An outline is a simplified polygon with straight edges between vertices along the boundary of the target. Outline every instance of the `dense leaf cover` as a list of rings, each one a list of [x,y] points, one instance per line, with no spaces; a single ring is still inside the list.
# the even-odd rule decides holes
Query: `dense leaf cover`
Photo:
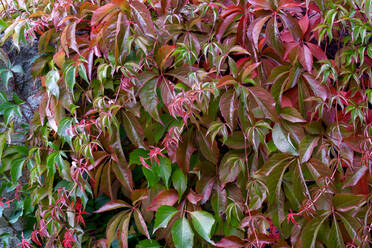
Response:
[[[38,39],[40,54],[33,63],[32,72],[35,78],[41,77],[43,100],[28,130],[29,147],[6,145],[15,129],[12,125],[14,115],[19,114],[23,101],[13,103],[1,95],[5,131],[0,137],[1,175],[6,178],[1,185],[9,191],[16,188],[23,215],[33,215],[35,223],[30,238],[23,237],[22,247],[82,247],[305,247],[370,247],[372,222],[371,166],[372,102],[372,28],[371,23],[372,5],[369,0],[305,0],[224,0],[114,0],[110,1],[46,0],[16,1],[3,1],[2,42],[10,38],[17,49],[23,41]],[[7,69],[0,70],[2,79],[7,85],[16,68],[9,64]],[[23,169],[29,176],[29,184],[21,184],[19,180]],[[16,203],[2,199],[0,207]]]

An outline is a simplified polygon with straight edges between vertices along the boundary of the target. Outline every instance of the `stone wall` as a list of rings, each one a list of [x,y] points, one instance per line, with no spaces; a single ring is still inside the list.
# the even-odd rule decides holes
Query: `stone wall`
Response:
[[[12,63],[21,65],[24,71],[24,75],[17,75],[15,81],[18,89],[16,93],[20,94],[28,103],[23,105],[23,111],[26,117],[18,118],[15,121],[17,125],[27,122],[26,118],[31,120],[33,116],[33,113],[37,108],[40,103],[41,98],[38,94],[40,87],[40,82],[32,79],[31,72],[31,65],[33,61],[38,54],[38,46],[36,42],[31,46],[22,46],[19,52],[14,48],[10,42],[6,42],[1,48],[7,53]],[[11,225],[8,224],[6,218],[10,215],[11,211],[10,209],[5,209],[4,213],[5,218],[0,218],[0,235],[3,233],[9,233],[11,237],[8,247],[16,247],[19,242],[17,236],[22,230],[23,225],[22,220]],[[4,91],[10,100],[15,92],[11,86],[7,90],[0,79],[0,91]],[[24,137],[21,137],[12,141],[14,144],[22,144],[24,141]],[[10,193],[0,196],[10,199],[15,197]],[[0,239],[0,248],[4,248]],[[0,67],[4,66],[0,62]]]

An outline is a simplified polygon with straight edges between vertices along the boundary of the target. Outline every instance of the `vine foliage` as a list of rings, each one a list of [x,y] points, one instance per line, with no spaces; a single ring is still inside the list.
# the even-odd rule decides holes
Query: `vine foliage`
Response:
[[[19,201],[1,198],[0,209],[18,204],[22,216],[33,216],[34,224],[31,231],[22,233],[21,247],[230,247],[371,247],[371,197],[372,49],[371,2],[367,0],[304,0],[223,0],[123,0],[101,1],[58,0],[52,1],[34,0],[2,1],[1,43],[11,38],[16,49],[24,42],[38,41],[40,53],[32,65],[32,75],[42,81],[42,101],[27,129],[27,146],[14,146],[9,141],[14,132],[14,117],[25,105],[22,100],[13,97],[14,103],[1,94],[0,113],[5,120],[1,123],[5,131],[0,135],[1,189],[16,190]],[[13,73],[21,72],[17,66],[8,64],[0,72],[2,81],[7,85]],[[23,185],[19,179],[24,171],[30,181]],[[1,60],[6,59],[5,53],[0,50]]]

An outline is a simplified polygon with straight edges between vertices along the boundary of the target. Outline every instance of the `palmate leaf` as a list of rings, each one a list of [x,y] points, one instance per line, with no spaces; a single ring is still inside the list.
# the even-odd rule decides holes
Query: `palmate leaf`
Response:
[[[274,206],[276,218],[273,220],[280,224],[285,219],[284,212],[282,188],[283,179],[287,168],[294,162],[295,162],[296,158],[292,156],[287,154],[277,153],[272,156],[265,164],[263,168],[256,173],[265,177],[265,183],[267,187],[269,192],[268,197],[269,205]]]

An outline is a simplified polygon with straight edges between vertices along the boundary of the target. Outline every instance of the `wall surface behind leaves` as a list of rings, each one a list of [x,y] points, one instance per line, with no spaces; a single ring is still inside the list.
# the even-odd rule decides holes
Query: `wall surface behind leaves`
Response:
[[[36,42],[31,46],[22,46],[19,52],[11,46],[11,42],[6,42],[4,46],[1,47],[8,55],[11,61],[15,65],[21,65],[25,74],[17,74],[15,81],[18,89],[18,93],[22,94],[32,108],[36,110],[40,103],[42,97],[38,95],[40,87],[40,82],[33,80],[30,69],[32,62],[38,55],[38,45]],[[23,229],[24,224],[21,220],[15,223],[10,227],[4,218],[0,218],[0,235],[7,232],[11,236],[8,247],[15,247],[19,242],[17,236]],[[0,91],[4,91],[9,99],[11,99],[15,90],[10,84],[7,90],[4,84],[0,81]],[[24,105],[23,109],[26,117],[32,120],[33,113],[28,106]],[[12,143],[18,144],[22,144],[25,137],[20,136],[12,140]],[[14,124],[20,125],[26,122],[26,118],[17,118]],[[7,193],[0,196],[11,200],[15,195]],[[11,209],[6,209],[3,214],[8,218],[11,214]],[[7,248],[2,246],[2,242],[0,242],[0,248]],[[0,61],[0,67],[4,67],[3,66]]]

